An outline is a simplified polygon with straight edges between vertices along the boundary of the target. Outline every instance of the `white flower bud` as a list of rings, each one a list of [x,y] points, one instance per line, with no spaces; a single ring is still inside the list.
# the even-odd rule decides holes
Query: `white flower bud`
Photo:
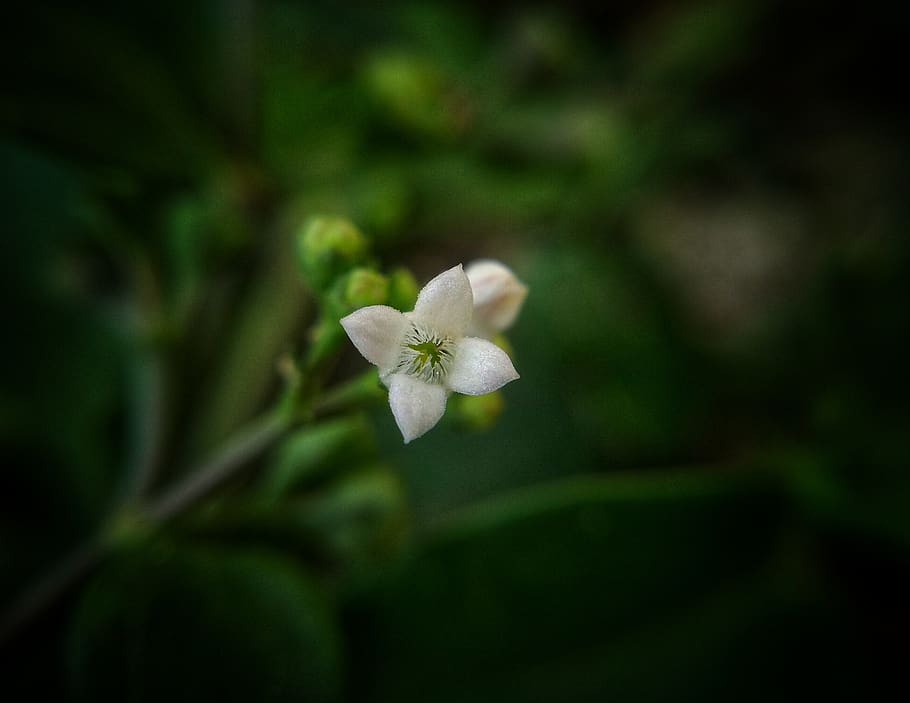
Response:
[[[496,333],[504,330],[513,324],[528,293],[528,289],[515,275],[511,270],[498,261],[486,259],[473,262],[464,269],[472,287],[474,306],[474,311],[471,329],[471,334],[490,338]]]

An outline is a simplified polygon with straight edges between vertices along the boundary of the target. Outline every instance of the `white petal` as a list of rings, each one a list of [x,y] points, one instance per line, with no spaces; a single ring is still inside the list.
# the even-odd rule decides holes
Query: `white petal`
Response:
[[[519,375],[516,371],[508,355],[500,348],[487,340],[471,337],[465,337],[459,342],[452,365],[446,376],[446,384],[451,390],[468,395],[480,395],[493,392],[509,382],[518,379]]]
[[[447,392],[443,386],[427,383],[402,373],[395,373],[388,378],[389,394],[389,402],[393,415],[406,443],[422,435],[435,426],[445,412]]]
[[[472,263],[465,270],[472,288],[474,309],[474,324],[476,329],[489,329],[501,331],[509,327],[515,320],[528,293],[528,289],[514,274],[511,270],[496,260],[481,260]]]
[[[460,264],[431,279],[420,292],[411,318],[446,335],[456,338],[462,336],[467,328],[473,313],[473,295],[469,281]]]
[[[369,361],[382,369],[390,369],[396,364],[401,342],[410,324],[401,312],[388,306],[376,305],[358,309],[340,320],[341,324],[358,351]]]

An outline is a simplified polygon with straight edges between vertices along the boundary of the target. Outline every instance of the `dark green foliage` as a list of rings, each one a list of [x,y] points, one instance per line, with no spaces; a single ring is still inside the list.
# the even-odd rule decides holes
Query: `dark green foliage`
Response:
[[[761,701],[777,695],[785,683],[795,692],[841,696],[856,689],[868,666],[861,661],[860,630],[847,621],[834,625],[832,604],[806,554],[789,553],[799,541],[799,528],[787,500],[765,477],[673,474],[640,479],[580,479],[538,487],[506,500],[478,504],[446,525],[378,587],[356,602],[349,623],[355,645],[355,664],[372,675],[356,680],[357,699],[398,701],[677,700],[729,699]]]
[[[317,584],[289,560],[273,554],[237,549],[150,545],[139,552],[118,556],[101,572],[86,591],[75,614],[68,646],[71,689],[81,701],[130,700],[140,701],[191,700],[333,701],[338,699],[341,671],[341,648],[332,606]]]
[[[0,698],[102,701],[674,701],[881,700],[907,668],[899,641],[910,628],[910,403],[910,257],[903,23],[884,1],[848,9],[812,2],[525,3],[220,1],[191,3],[42,0],[0,10],[0,331]],[[505,343],[521,377],[493,398],[450,399],[447,417],[425,437],[403,446],[377,375],[350,345],[338,320],[355,306],[382,302],[409,311],[421,284],[440,271],[482,257],[502,258],[530,288],[526,305]],[[279,432],[184,509],[161,516],[156,507],[261,413],[286,419]],[[101,557],[59,584],[61,558],[97,536]]]

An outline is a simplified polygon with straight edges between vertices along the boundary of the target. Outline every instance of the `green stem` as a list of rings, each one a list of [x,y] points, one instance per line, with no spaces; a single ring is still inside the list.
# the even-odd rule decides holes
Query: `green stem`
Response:
[[[30,588],[4,612],[0,620],[0,646],[5,645],[30,622],[58,600],[77,584],[99,563],[105,552],[106,544],[102,538],[96,536],[77,548],[57,564],[55,568],[40,581]]]
[[[384,395],[375,370],[371,370],[328,391],[314,402],[301,399],[299,387],[288,388],[288,394],[274,410],[265,414],[240,431],[206,461],[161,495],[136,512],[127,505],[114,513],[102,530],[60,562],[47,576],[25,591],[0,618],[0,645],[6,644],[31,621],[45,611],[77,585],[99,564],[110,549],[132,530],[157,526],[189,509],[226,482],[285,434],[301,417],[326,415],[370,403]],[[318,391],[318,384],[311,391]]]
[[[380,383],[377,371],[374,367],[367,371],[340,385],[336,386],[320,396],[313,404],[313,414],[316,418],[366,406],[383,399],[386,394]]]
[[[154,523],[161,523],[189,508],[232,477],[237,471],[283,435],[292,423],[292,417],[286,412],[273,412],[256,421],[233,437],[223,448],[202,465],[146,508],[143,513]]]
[[[229,441],[207,461],[140,512],[138,520],[128,512],[128,507],[115,512],[100,531],[66,557],[42,579],[30,587],[0,617],[0,645],[6,644],[31,621],[45,611],[79,583],[96,567],[125,530],[133,529],[137,523],[157,525],[191,507],[230,478],[283,435],[295,419],[292,413],[282,411],[269,413],[255,421]]]

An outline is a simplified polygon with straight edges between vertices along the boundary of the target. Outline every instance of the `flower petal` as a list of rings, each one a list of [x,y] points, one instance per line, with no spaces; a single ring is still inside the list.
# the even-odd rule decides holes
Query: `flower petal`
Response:
[[[496,390],[511,381],[520,378],[506,352],[491,342],[483,339],[472,337],[465,337],[458,344],[452,366],[446,377],[446,384],[451,390],[468,395],[482,395]]]
[[[422,435],[435,426],[445,412],[447,392],[443,386],[427,383],[402,373],[395,373],[388,378],[389,394],[389,402],[393,415],[406,443]]]
[[[402,340],[410,324],[401,312],[388,306],[376,305],[359,309],[341,319],[340,323],[359,352],[369,361],[382,369],[390,369],[396,364]]]
[[[460,264],[434,277],[420,292],[411,318],[444,334],[456,338],[461,337],[469,324],[473,311],[473,295],[470,283]]]

